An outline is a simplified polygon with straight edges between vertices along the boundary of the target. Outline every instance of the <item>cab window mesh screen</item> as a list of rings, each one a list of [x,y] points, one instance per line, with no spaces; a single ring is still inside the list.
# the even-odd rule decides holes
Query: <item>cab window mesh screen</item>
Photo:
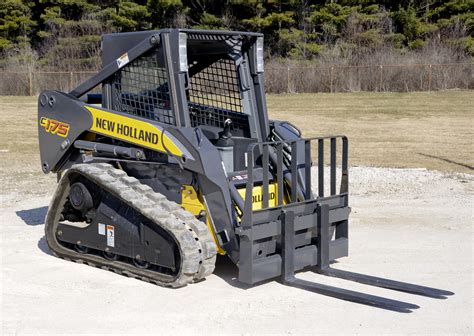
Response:
[[[168,82],[168,77],[165,66],[159,64],[158,50],[152,50],[127,65],[120,71],[116,74],[113,85],[113,105],[114,109],[134,115],[161,122],[172,125],[175,125],[175,118],[170,106],[170,96]]]
[[[232,128],[243,128],[248,125],[248,117],[243,112],[235,61],[227,59],[220,59],[192,76],[190,80],[188,94],[190,117],[192,126],[205,125],[220,127],[224,127],[224,121],[229,118],[233,121]],[[192,67],[196,65],[191,65],[190,72],[192,71]]]

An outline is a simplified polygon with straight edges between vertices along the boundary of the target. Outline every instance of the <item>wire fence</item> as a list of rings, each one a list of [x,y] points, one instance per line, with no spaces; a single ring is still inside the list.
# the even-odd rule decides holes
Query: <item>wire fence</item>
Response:
[[[327,65],[306,67],[296,66],[269,66],[265,68],[265,76],[266,92],[271,93],[305,93],[328,92],[356,92],[360,91],[377,92],[403,92],[454,89],[474,89],[474,63],[452,63],[450,64],[401,64],[354,66],[350,65]],[[34,96],[47,89],[68,92],[95,73],[91,71],[73,71],[67,72],[35,71],[33,72],[0,72],[0,95],[15,95]]]
[[[401,64],[354,66],[335,65],[329,66],[307,67],[270,67],[265,69],[266,90],[273,93],[337,92],[356,92],[360,91],[377,92],[400,92],[425,91],[451,89],[474,89],[474,80],[473,63],[453,63],[451,64]]]

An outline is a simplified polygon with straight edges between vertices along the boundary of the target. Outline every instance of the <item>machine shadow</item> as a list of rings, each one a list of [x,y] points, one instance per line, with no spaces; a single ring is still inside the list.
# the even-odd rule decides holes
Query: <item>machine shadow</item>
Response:
[[[262,281],[252,285],[245,284],[238,281],[238,268],[228,257],[219,255],[218,254],[217,258],[214,272],[212,273],[222,279],[230,285],[237,288],[246,290],[251,288],[275,281],[282,283],[280,278],[278,277]],[[315,267],[307,267],[297,272],[300,273],[309,272],[317,274]],[[339,263],[339,262],[334,260],[330,262],[331,265]]]
[[[37,245],[39,249],[43,252],[48,255],[53,256],[53,255],[47,244],[46,238],[44,235],[43,237],[39,239]]]
[[[43,225],[44,223],[48,209],[47,205],[42,207],[35,208],[31,209],[23,210],[16,211],[16,215],[22,219],[25,224],[33,226],[39,225]]]
[[[236,265],[226,256],[217,255],[217,258],[214,273],[212,273],[222,279],[230,285],[237,288],[244,289],[248,289],[254,286],[242,283],[238,281],[238,269]]]
[[[34,209],[20,210],[15,212],[17,216],[21,218],[26,225],[34,226],[45,225],[44,224],[48,209],[48,206],[42,206],[44,207],[32,208]],[[40,250],[44,253],[51,256],[53,255],[47,244],[45,236],[42,236],[38,241],[37,245]]]

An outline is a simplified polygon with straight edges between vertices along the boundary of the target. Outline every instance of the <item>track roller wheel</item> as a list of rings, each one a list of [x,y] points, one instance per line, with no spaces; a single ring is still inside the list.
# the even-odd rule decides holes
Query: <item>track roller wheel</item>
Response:
[[[74,245],[74,248],[78,253],[85,254],[89,253],[89,248],[80,244],[80,243]]]
[[[118,255],[111,252],[103,251],[102,254],[104,258],[110,261],[115,261],[119,259],[119,256]]]
[[[133,264],[138,268],[142,269],[146,269],[150,267],[150,263],[147,261],[136,258],[133,259]]]

